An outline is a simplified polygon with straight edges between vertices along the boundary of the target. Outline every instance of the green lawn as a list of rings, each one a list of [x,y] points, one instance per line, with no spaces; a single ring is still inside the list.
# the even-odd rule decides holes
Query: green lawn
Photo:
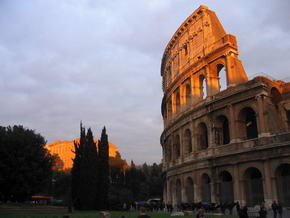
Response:
[[[97,211],[93,211],[79,212],[77,211],[71,214],[27,214],[23,215],[17,214],[0,214],[0,218],[52,218],[56,217],[61,218],[65,215],[69,215],[70,218],[98,218],[99,216],[99,212]],[[110,211],[112,218],[120,218],[122,215],[126,218],[135,218],[139,215],[138,214],[137,212],[130,212]],[[170,216],[169,214],[161,213],[149,213],[147,214],[151,216],[151,218],[169,218]],[[210,218],[238,218],[235,216],[218,216],[208,215],[205,217]],[[184,218],[192,218],[196,216],[194,216],[184,216]]]

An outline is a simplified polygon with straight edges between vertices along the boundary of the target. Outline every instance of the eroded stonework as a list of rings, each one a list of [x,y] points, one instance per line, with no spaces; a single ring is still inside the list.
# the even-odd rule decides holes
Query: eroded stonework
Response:
[[[285,205],[290,206],[290,135],[290,84],[283,81],[275,81],[265,77],[257,77],[249,81],[246,73],[241,62],[238,58],[238,49],[235,36],[226,33],[214,12],[210,10],[205,6],[200,6],[195,12],[188,17],[175,33],[166,47],[162,60],[161,73],[163,84],[164,97],[162,103],[162,113],[164,121],[164,130],[161,136],[161,143],[163,150],[163,164],[166,177],[166,183],[164,189],[164,198],[166,202],[175,205],[186,203],[205,201],[210,202],[226,202],[239,201],[243,204],[254,205],[264,201],[269,204],[273,199],[278,199]],[[226,84],[222,87],[223,77]]]

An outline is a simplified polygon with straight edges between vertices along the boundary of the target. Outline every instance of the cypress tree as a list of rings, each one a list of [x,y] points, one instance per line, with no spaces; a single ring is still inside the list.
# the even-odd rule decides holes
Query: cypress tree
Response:
[[[98,145],[99,157],[99,179],[99,187],[100,189],[98,202],[99,204],[99,209],[107,209],[108,207],[108,202],[109,182],[109,149],[108,136],[106,133],[106,128],[104,127],[102,131],[101,138]]]
[[[75,157],[73,161],[73,165],[71,173],[72,175],[72,196],[73,204],[75,208],[81,210],[98,209],[97,203],[98,189],[98,154],[96,146],[93,139],[93,135],[91,129],[89,128],[86,135],[86,131],[81,124],[80,131],[80,139],[79,143],[75,141],[74,143],[75,149]]]

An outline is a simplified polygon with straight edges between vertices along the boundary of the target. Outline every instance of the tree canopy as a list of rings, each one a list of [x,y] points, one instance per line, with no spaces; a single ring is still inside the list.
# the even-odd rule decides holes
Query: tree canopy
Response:
[[[44,137],[32,130],[22,127],[24,126],[16,126],[0,127],[0,197],[5,201],[9,200],[12,201],[23,201],[28,199],[31,195],[35,194],[44,189],[44,187],[51,183],[52,167],[54,159],[44,147],[46,143]]]

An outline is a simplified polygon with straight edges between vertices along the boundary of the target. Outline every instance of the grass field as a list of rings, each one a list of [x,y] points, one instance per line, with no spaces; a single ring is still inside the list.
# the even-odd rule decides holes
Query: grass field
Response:
[[[0,214],[0,218],[52,218],[56,217],[61,218],[65,215],[69,215],[70,218],[96,218],[100,217],[98,211],[92,211],[80,212],[76,211],[71,214],[62,213],[54,214]],[[138,212],[130,212],[114,211],[110,211],[111,215],[112,218],[121,218],[122,215],[126,218],[135,218],[138,216]],[[172,218],[169,214],[163,213],[150,213],[149,211],[148,215],[152,218],[167,218],[171,217]],[[208,215],[205,217],[210,218],[238,218],[235,216],[220,216]],[[196,216],[194,215],[190,216],[184,216],[184,218],[192,218]]]

